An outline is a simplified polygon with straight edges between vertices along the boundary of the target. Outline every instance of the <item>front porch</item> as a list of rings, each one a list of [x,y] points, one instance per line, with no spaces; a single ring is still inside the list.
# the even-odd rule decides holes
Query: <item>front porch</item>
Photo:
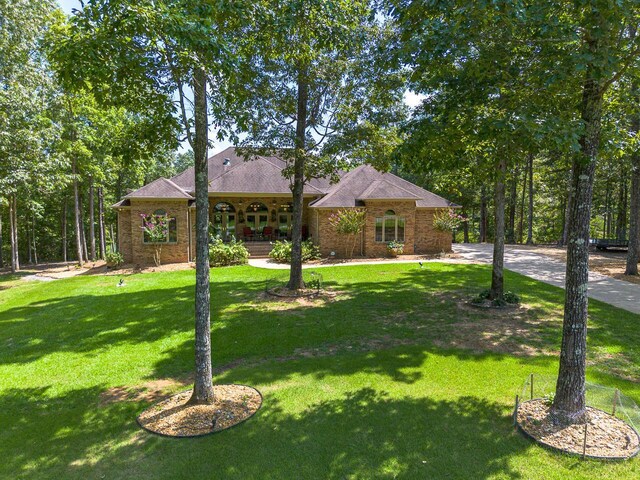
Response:
[[[276,240],[291,240],[292,212],[293,208],[291,196],[285,197],[264,197],[260,196],[250,197],[221,197],[213,196],[209,198],[210,233],[212,237],[220,237],[226,242],[234,238],[244,241],[248,249],[250,245],[268,244]],[[308,238],[309,234],[308,221],[308,203],[313,198],[306,198],[303,207],[303,238]]]

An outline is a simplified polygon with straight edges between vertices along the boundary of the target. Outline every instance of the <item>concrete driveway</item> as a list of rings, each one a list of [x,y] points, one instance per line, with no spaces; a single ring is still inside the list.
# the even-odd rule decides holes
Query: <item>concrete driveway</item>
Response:
[[[505,249],[505,268],[537,280],[563,288],[564,284],[566,266],[564,262],[539,253],[507,245]],[[640,314],[640,285],[627,282],[609,277],[592,271],[589,276],[589,297],[635,313]],[[477,263],[492,263],[493,244],[453,244],[453,250],[467,260]]]

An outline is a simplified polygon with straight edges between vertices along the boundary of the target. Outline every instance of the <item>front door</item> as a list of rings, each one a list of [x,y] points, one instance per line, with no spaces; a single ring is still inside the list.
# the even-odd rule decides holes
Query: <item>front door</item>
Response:
[[[220,236],[224,241],[228,241],[232,236],[235,236],[236,215],[235,212],[221,211],[215,211],[214,214],[213,222],[215,234],[216,236]]]
[[[248,213],[246,217],[246,226],[252,229],[253,233],[257,235],[258,234],[262,233],[263,228],[268,224],[268,213]]]
[[[289,212],[280,212],[278,215],[278,228],[280,237],[289,238],[291,229],[292,218],[292,214]]]

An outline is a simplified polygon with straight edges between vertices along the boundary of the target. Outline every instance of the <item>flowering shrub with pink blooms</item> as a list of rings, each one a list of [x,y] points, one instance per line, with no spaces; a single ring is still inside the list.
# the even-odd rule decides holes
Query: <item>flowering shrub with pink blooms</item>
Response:
[[[468,218],[460,214],[458,214],[452,209],[447,210],[440,210],[435,213],[433,220],[433,224],[435,229],[442,232],[452,232],[460,228],[463,223],[468,221]]]
[[[169,223],[171,219],[168,214],[147,214],[141,213],[140,216],[142,220],[142,227],[145,237],[145,241],[154,245],[154,262],[156,266],[160,266],[161,262],[161,255],[162,245],[168,241],[169,229]]]
[[[358,237],[365,225],[366,213],[365,209],[351,208],[347,209],[339,210],[335,213],[331,214],[328,220],[330,225],[335,229],[336,233],[347,237],[349,241],[346,242],[345,253],[345,258],[351,258],[357,242]]]

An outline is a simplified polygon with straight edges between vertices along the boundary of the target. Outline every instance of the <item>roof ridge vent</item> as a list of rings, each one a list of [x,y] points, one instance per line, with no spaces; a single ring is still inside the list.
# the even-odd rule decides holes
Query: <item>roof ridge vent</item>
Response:
[[[228,167],[226,166],[230,166],[231,162],[231,159],[227,157],[226,156],[223,160],[223,166]]]

